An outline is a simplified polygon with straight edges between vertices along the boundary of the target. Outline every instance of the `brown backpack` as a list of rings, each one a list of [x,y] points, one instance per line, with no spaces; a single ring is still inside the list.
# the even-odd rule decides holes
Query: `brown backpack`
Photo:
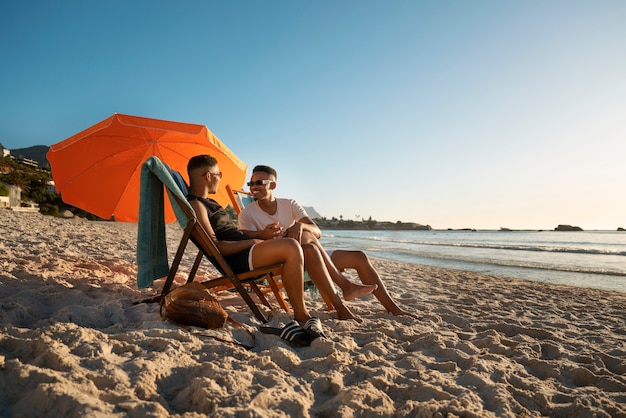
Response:
[[[191,282],[177,288],[168,293],[161,301],[161,317],[181,325],[188,325],[208,329],[223,328],[229,316],[221,306],[215,297],[202,284],[195,282]]]

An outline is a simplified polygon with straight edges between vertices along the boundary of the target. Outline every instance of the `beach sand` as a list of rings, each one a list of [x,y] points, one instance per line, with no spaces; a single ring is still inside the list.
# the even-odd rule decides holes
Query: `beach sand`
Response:
[[[275,336],[259,333],[259,324],[238,296],[228,291],[217,295],[231,315],[252,331],[254,339],[243,329],[231,326],[211,333],[224,338],[255,344],[252,350],[192,333],[160,319],[158,304],[133,304],[156,293],[163,281],[155,281],[155,289],[136,289],[136,224],[97,222],[0,211],[0,416],[164,417],[168,416],[265,417],[299,416],[308,417],[530,417],[535,416],[626,417],[626,294],[622,293],[547,284],[378,260],[373,262],[398,303],[420,318],[390,316],[372,296],[347,304],[364,322],[336,320],[318,295],[307,291],[307,305],[332,331],[329,339],[316,339],[309,348],[293,348]],[[168,226],[168,245],[173,256],[181,231],[175,223]],[[195,255],[189,250],[176,283],[182,283]],[[276,308],[269,323],[278,326],[290,318]],[[200,279],[215,274],[204,262]]]

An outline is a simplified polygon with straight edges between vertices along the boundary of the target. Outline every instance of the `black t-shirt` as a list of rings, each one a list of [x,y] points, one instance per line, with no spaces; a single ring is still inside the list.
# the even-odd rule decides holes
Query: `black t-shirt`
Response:
[[[203,198],[192,195],[187,196],[188,201],[197,200],[204,204],[207,210],[210,223],[215,233],[216,237],[219,241],[236,241],[250,239],[247,235],[240,231],[230,218],[230,217],[226,211],[220,204],[213,200],[208,198]]]

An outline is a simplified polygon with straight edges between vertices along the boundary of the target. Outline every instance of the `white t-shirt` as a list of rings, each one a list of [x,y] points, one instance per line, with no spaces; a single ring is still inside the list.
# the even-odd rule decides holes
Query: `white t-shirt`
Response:
[[[277,206],[277,210],[274,215],[270,215],[261,209],[257,201],[245,207],[238,217],[238,226],[240,230],[258,231],[262,230],[269,224],[278,222],[283,229],[287,229],[302,218],[308,217],[308,215],[302,206],[294,200],[282,198],[276,198]]]

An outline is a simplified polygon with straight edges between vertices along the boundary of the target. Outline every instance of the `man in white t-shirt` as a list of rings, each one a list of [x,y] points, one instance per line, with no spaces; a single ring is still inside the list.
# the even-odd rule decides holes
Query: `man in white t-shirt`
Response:
[[[317,274],[327,274],[341,288],[346,301],[362,296],[373,293],[388,311],[395,315],[413,315],[400,308],[392,299],[366,254],[361,251],[336,250],[331,252],[326,252],[319,242],[321,230],[296,200],[274,197],[277,177],[276,171],[268,166],[259,165],[255,167],[248,185],[254,202],[245,207],[239,215],[239,229],[251,237],[259,239],[269,239],[281,236],[287,236],[298,240],[302,245],[308,273],[315,284]],[[355,269],[363,285],[354,284],[340,272],[349,268]],[[326,269],[319,269],[319,263],[307,263],[307,257],[323,258]],[[332,303],[337,310],[336,301]]]

